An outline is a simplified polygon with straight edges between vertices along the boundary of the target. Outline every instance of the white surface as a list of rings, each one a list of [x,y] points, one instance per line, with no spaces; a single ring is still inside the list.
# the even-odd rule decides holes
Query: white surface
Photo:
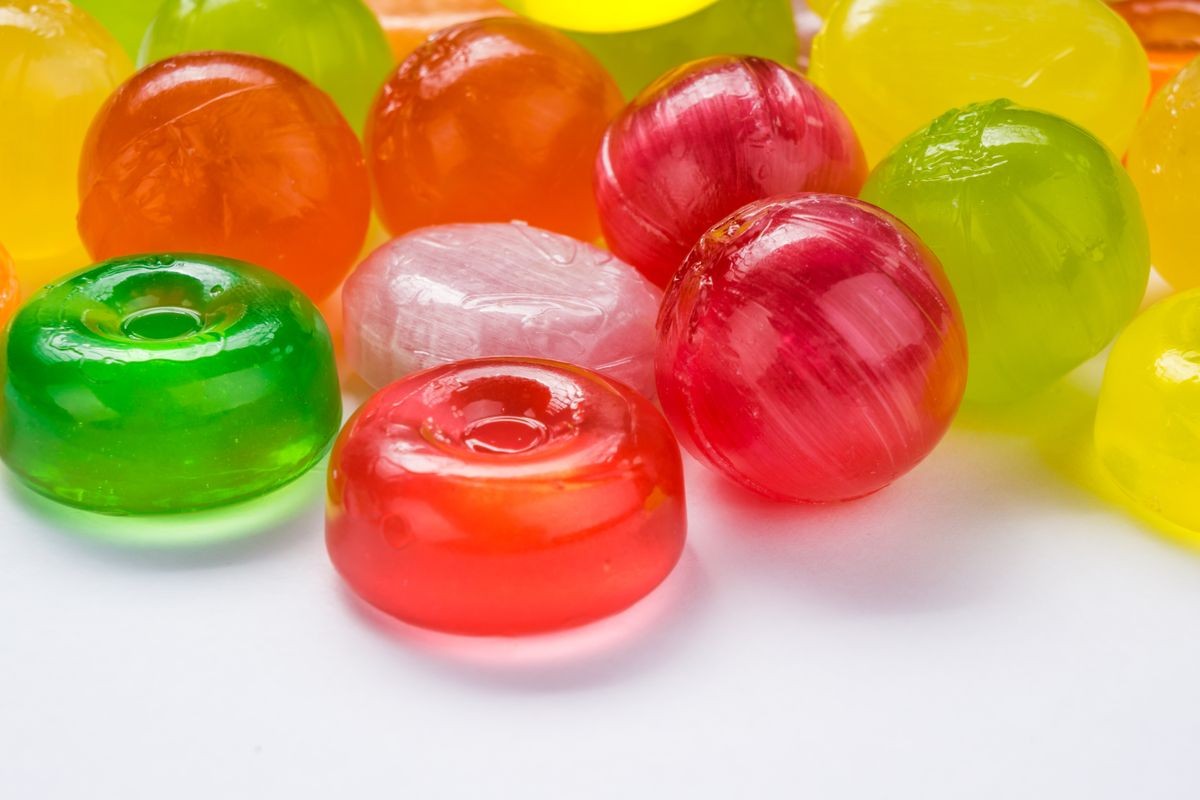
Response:
[[[0,798],[441,798],[972,798],[1187,798],[1200,797],[1200,563],[1197,553],[1163,538],[1069,476],[1092,413],[1086,394],[1065,387],[1002,433],[961,423],[929,461],[886,492],[856,504],[812,510],[760,503],[689,463],[691,530],[686,560],[659,593],[621,617],[572,633],[523,641],[475,641],[429,635],[386,622],[352,600],[324,556],[320,500],[258,539],[208,549],[156,552],[90,542],[57,522],[5,480],[0,495]]]

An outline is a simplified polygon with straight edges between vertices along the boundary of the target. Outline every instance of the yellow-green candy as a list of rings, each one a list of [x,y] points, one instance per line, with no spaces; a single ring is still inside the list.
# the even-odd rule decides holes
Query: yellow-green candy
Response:
[[[361,0],[165,0],[152,22],[141,45],[138,64],[142,66],[182,52],[206,50],[236,51],[267,57],[293,68],[333,97],[354,129],[362,131],[371,102],[393,67],[392,55],[379,21]]]
[[[941,260],[961,306],[967,328],[970,358],[967,400],[978,403],[1007,403],[1034,393],[1101,351],[1137,311],[1149,277],[1149,250],[1146,228],[1134,187],[1118,161],[1094,136],[1060,117],[999,101],[952,111],[902,142],[871,174],[861,196],[891,212],[913,228]]]

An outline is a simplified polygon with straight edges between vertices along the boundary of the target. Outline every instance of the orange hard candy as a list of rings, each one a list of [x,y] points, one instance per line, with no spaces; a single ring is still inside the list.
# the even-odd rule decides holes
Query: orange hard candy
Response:
[[[0,333],[15,310],[18,302],[18,288],[12,261],[5,249],[0,245]]]
[[[396,60],[402,61],[431,35],[441,29],[462,23],[493,16],[509,16],[513,13],[495,0],[368,0],[368,4],[378,16]]]
[[[194,252],[231,257],[260,265],[292,281],[317,302],[332,293],[355,262],[366,234],[370,216],[369,186],[359,141],[330,98],[298,74],[280,64],[254,56],[211,52],[181,55],[151,65],[128,80],[109,99],[92,124],[81,158],[79,231],[92,257],[99,260],[137,253]]]
[[[451,27],[435,35],[405,60],[385,84],[368,120],[366,141],[369,166],[381,218],[393,235],[439,223],[524,221],[535,226],[590,241],[600,234],[592,187],[593,164],[605,126],[623,104],[617,85],[595,58],[564,35],[533,22],[515,18],[492,18]]]

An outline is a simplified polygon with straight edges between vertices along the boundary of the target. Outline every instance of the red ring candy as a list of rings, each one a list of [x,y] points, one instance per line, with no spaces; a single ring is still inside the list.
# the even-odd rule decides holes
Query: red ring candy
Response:
[[[684,490],[679,449],[664,418],[650,402],[632,390],[588,370],[550,361],[497,358],[459,362],[418,373],[389,385],[369,400],[342,431],[331,457],[326,542],[335,567],[360,597],[387,613],[413,625],[450,632],[479,635],[529,634],[582,624],[623,610],[653,590],[677,564],[685,542]]]

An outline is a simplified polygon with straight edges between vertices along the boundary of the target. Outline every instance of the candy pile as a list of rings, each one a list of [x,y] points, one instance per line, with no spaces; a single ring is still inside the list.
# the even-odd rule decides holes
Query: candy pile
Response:
[[[1117,485],[1161,519],[1200,531],[1200,232],[1200,60],[1200,4],[1181,0],[823,0],[562,0],[224,0],[0,0],[0,323],[7,329],[0,454],[16,478],[54,501],[106,515],[176,514],[235,504],[282,488],[329,456],[327,547],[335,567],[363,600],[408,623],[462,634],[526,634],[585,623],[623,610],[663,582],[684,551],[686,522],[681,448],[748,490],[784,503],[859,499],[900,479],[934,450],[961,406],[1008,408],[1041,392],[1115,341],[1096,414],[1096,453]],[[339,366],[377,390],[343,428]],[[1138,317],[1152,264],[1178,293]]]

